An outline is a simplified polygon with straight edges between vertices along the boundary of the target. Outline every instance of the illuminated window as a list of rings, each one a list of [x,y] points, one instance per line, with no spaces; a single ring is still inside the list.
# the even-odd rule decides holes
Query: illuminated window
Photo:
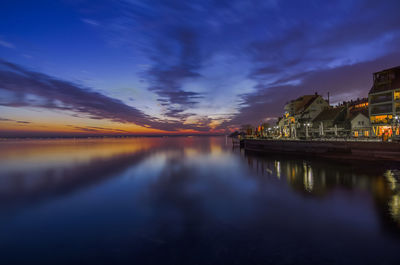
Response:
[[[400,91],[395,91],[394,94],[394,98],[395,100],[399,100],[400,98]]]
[[[354,137],[358,137],[358,131],[355,131],[354,133]]]
[[[367,101],[366,103],[361,103],[354,106],[354,108],[364,108],[368,106],[368,105]]]
[[[376,116],[372,116],[370,117],[371,123],[390,123],[388,122],[392,119],[392,115],[380,115]]]
[[[367,137],[369,136],[369,131],[364,131],[364,136]]]

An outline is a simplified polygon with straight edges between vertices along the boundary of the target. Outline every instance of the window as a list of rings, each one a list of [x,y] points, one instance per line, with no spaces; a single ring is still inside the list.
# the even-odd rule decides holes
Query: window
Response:
[[[369,131],[364,131],[364,136],[367,137],[369,136]]]
[[[371,123],[388,123],[391,118],[392,120],[392,115],[381,115],[377,116],[372,116],[370,117]]]
[[[394,94],[394,98],[395,100],[399,100],[400,98],[400,91],[395,91]]]
[[[354,131],[354,137],[358,137],[358,131]]]

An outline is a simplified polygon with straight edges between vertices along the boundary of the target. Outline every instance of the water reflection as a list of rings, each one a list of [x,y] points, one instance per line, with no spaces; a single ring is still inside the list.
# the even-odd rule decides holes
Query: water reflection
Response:
[[[233,147],[222,137],[185,137],[181,138],[142,138],[112,139],[9,141],[0,142],[0,251],[5,264],[19,264],[34,263],[47,264],[100,263],[125,264],[135,262],[139,264],[318,264],[322,263],[349,264],[390,264],[400,258],[400,196],[397,166],[339,164],[328,161],[310,160],[278,156],[258,156]]]
[[[87,186],[93,185],[139,162],[145,158],[150,148],[157,148],[158,140],[150,141],[138,141],[134,140],[120,141],[114,139],[71,140],[46,141],[42,140],[16,141],[9,141],[1,143],[2,147],[0,153],[0,207],[10,207],[16,204],[31,203],[50,196],[55,196],[74,191]]]
[[[392,217],[397,223],[400,228],[400,186],[398,182],[399,182],[400,178],[400,171],[398,170],[387,170],[384,174],[392,191],[391,200],[390,198],[389,205],[389,211]]]
[[[399,167],[399,165],[367,164],[334,164],[330,161],[313,160],[307,161],[296,158],[284,158],[280,157],[281,160],[272,160],[277,158],[250,154],[246,154],[245,158],[248,164],[257,174],[262,176],[266,175],[270,176],[273,175],[280,179],[283,177],[288,185],[304,195],[308,194],[316,196],[329,196],[332,192],[343,189],[355,192],[368,192],[375,200],[376,206],[381,218],[385,224],[385,228],[388,228],[388,223],[396,225],[396,229],[400,234],[400,170],[396,169],[385,169],[388,167]]]

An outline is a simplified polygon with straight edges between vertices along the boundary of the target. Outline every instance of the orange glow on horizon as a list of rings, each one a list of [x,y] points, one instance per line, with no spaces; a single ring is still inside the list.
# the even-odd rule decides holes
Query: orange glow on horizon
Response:
[[[84,136],[88,135],[99,136],[147,135],[165,135],[188,134],[206,135],[209,134],[222,134],[226,131],[222,129],[216,129],[218,123],[209,124],[211,130],[205,131],[200,131],[192,129],[185,129],[174,131],[170,131],[151,128],[149,125],[140,126],[133,123],[125,123],[104,119],[92,119],[89,117],[81,117],[68,112],[53,112],[41,109],[35,109],[35,111],[24,109],[15,110],[14,108],[2,107],[4,115],[0,118],[0,137],[7,137],[56,136]],[[204,126],[200,120],[192,120],[184,125],[195,125]]]
[[[213,130],[202,132],[204,131],[189,130],[189,129],[174,131],[167,131],[143,127],[132,124],[122,124],[107,122],[102,126],[90,124],[80,124],[68,125],[53,123],[26,123],[22,124],[15,122],[8,122],[0,121],[0,136],[5,135],[11,136],[32,135],[45,135],[49,134],[56,135],[77,135],[75,136],[84,135],[102,135],[117,136],[141,134],[142,135],[157,135],[192,134],[200,134],[198,135],[214,133],[219,134],[224,132],[224,130]]]

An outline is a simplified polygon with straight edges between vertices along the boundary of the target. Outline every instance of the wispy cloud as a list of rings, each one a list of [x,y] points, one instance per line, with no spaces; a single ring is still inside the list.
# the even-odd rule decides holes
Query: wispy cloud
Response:
[[[120,129],[110,128],[94,126],[84,126],[86,127],[81,126],[71,125],[66,125],[69,127],[82,131],[86,132],[105,133],[122,133],[126,134],[129,133],[133,133],[128,131]]]
[[[82,19],[81,20],[81,21],[89,25],[94,26],[98,26],[101,24],[97,21],[92,19],[84,18]]]
[[[0,40],[0,46],[2,46],[6,48],[8,48],[15,49],[15,45],[9,42],[5,41],[1,39]]]
[[[32,123],[27,121],[13,120],[15,119],[1,118],[0,116],[0,122],[15,122],[21,124],[29,124]]]

